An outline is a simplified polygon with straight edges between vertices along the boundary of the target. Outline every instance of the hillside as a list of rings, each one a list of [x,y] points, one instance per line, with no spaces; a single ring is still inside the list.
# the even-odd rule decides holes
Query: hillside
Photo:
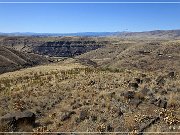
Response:
[[[98,133],[123,132],[126,134],[146,134],[144,132],[160,132],[169,133],[171,132],[178,133],[180,124],[180,53],[180,40],[124,39],[117,37],[90,38],[72,37],[2,37],[1,41],[6,47],[0,45],[0,63],[2,70],[12,70],[27,67],[17,71],[0,74],[0,131],[19,132],[34,132],[35,135],[39,132],[94,132]],[[36,54],[48,55],[58,62],[43,64],[44,59]],[[34,54],[27,53],[28,51],[38,53]],[[89,46],[93,46],[92,50]],[[36,65],[35,67],[29,67]]]
[[[48,59],[44,58],[44,57],[33,54],[29,54],[20,52],[15,50],[14,49],[2,46],[0,46],[0,74],[6,72],[13,71],[19,69],[33,66],[47,63],[49,62]]]
[[[115,36],[116,36],[120,38],[127,38],[142,39],[180,39],[180,30],[154,30],[156,31],[152,31],[138,32],[126,32],[116,33],[112,35]]]
[[[75,60],[71,59],[59,63],[35,67],[0,75],[0,109],[0,116],[1,125],[0,131],[15,131],[38,132],[121,132],[173,132],[177,132],[179,131],[178,127],[180,123],[179,107],[180,103],[179,96],[179,89],[180,85],[178,72],[143,72],[136,70],[125,70],[117,71],[92,68],[82,65]],[[5,124],[6,121],[11,122],[11,117],[15,117],[15,122],[8,129],[8,123]],[[28,110],[29,112],[24,112]]]
[[[77,56],[77,58],[84,59],[89,59],[97,63],[98,66],[103,68],[120,69],[133,69],[140,70],[151,71],[160,70],[158,71],[165,70],[172,70],[179,71],[180,67],[180,61],[179,63],[180,55],[179,51],[180,49],[180,42],[179,40],[169,41],[153,41],[139,42],[135,40],[136,41],[126,42],[120,41],[115,45],[107,46],[103,48],[100,48],[96,50]]]

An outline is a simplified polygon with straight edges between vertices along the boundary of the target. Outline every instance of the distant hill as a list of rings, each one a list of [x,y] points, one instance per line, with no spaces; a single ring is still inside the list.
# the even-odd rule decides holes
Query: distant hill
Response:
[[[1,46],[0,47],[0,74],[6,72],[12,71],[23,68],[28,67],[29,67],[45,63],[48,63],[48,60],[45,58],[38,55],[33,54],[23,53],[7,47]]]
[[[36,33],[26,32],[22,33],[18,32],[13,32],[15,33],[0,33],[1,36],[36,36],[49,37],[64,36],[86,36],[90,37],[93,36],[91,37],[96,36],[108,36],[120,33],[118,32],[87,32],[71,33]]]
[[[121,38],[158,38],[167,39],[165,38],[172,39],[180,39],[180,30],[156,30],[152,31],[136,32],[88,32],[70,33],[36,33],[26,32],[22,33],[18,32],[12,33],[0,33],[1,36],[33,36],[43,36],[47,37],[66,36],[90,36],[94,37],[109,36],[113,36]]]
[[[155,39],[153,38],[158,39],[156,38],[161,39],[180,39],[180,30],[156,30],[154,31],[137,32],[123,32],[114,34],[113,36],[116,36],[122,38],[151,38]]]
[[[136,43],[123,43],[122,40],[119,44],[115,45],[112,45],[97,49],[98,50],[91,51],[87,53],[86,53],[76,57],[82,59],[88,59],[98,64],[97,65],[97,66],[105,68],[118,69],[129,69],[144,70],[148,71],[161,70],[159,71],[166,70],[175,70],[179,71],[180,67],[180,63],[179,61],[180,57],[179,53],[180,47],[180,42],[179,40],[175,40],[173,41],[162,41],[140,42],[136,41]]]

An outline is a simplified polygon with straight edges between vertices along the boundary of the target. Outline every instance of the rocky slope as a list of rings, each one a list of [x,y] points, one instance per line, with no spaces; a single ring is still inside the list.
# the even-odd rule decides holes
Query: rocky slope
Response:
[[[39,132],[99,132],[130,132],[134,133],[143,132],[179,132],[180,121],[179,108],[180,102],[179,95],[180,93],[179,72],[143,72],[135,70],[125,70],[117,71],[91,68],[84,66],[73,60],[65,60],[67,61],[56,64],[37,67],[22,70],[11,73],[7,73],[0,76],[0,96],[0,116],[0,123],[6,121],[0,129],[2,131],[16,131]],[[10,127],[11,118],[15,118],[15,122]],[[26,123],[22,126],[23,122],[18,118],[31,122]],[[18,128],[14,128],[17,124]],[[29,114],[25,112],[30,111]],[[34,114],[36,118],[34,121]]]
[[[85,53],[102,47],[108,43],[108,41],[100,40],[96,38],[80,37],[1,37],[0,44],[1,45],[13,47],[14,49],[25,52],[30,52],[38,54],[51,56],[58,57],[71,57]]]

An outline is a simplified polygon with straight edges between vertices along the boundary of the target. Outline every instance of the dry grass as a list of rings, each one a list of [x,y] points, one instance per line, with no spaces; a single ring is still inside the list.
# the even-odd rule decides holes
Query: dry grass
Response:
[[[172,91],[169,91],[165,88],[172,88],[173,85],[176,90],[180,85],[179,78],[172,79],[167,77],[164,86],[160,87],[157,86],[156,80],[158,76],[166,75],[166,72],[145,72],[134,70],[120,70],[116,71],[109,69],[93,68],[89,68],[78,63],[75,63],[72,59],[63,63],[34,67],[0,75],[1,88],[0,95],[1,93],[0,100],[1,103],[0,108],[4,108],[2,114],[13,111],[20,110],[25,110],[25,109],[33,111],[39,118],[36,122],[41,124],[39,127],[33,130],[44,131],[86,131],[87,129],[90,131],[107,131],[107,125],[111,125],[115,131],[134,131],[141,122],[143,120],[151,116],[156,116],[155,110],[160,108],[143,99],[149,96],[141,93],[141,89],[148,88],[152,92],[155,98],[162,97],[166,97],[168,99],[168,107],[174,106],[174,103],[176,103],[175,111],[175,115],[177,118],[178,107],[179,102],[175,102],[178,98],[179,94]],[[129,88],[129,83],[135,81],[135,78],[139,78],[143,80],[142,84],[139,84],[139,87],[136,91],[135,97],[143,101],[138,107],[133,107],[123,99],[122,93],[132,88]],[[74,111],[75,113],[71,117],[64,121],[61,121],[62,114],[67,111]],[[87,109],[89,111],[87,118],[80,121],[80,112]],[[160,89],[164,89],[169,92],[164,95],[160,94]],[[155,92],[154,88],[159,88],[159,91]],[[137,120],[135,116],[137,112],[139,114]],[[161,125],[165,121],[160,119]],[[149,82],[144,81],[149,78]],[[8,100],[11,95],[11,100]]]
[[[178,108],[180,104],[179,97],[178,93],[170,93],[168,100],[168,107],[171,108]]]

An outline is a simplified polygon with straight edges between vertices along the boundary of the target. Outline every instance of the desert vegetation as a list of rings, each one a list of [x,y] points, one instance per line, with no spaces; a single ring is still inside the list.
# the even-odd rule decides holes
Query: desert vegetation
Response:
[[[116,38],[108,37],[108,44],[85,53],[71,58],[62,59],[56,62],[29,68],[25,68],[17,71],[0,74],[0,132],[16,131],[17,132],[24,131],[37,133],[38,132],[105,132],[121,132],[135,134],[140,134],[143,132],[179,132],[180,120],[180,98],[179,49],[179,40],[161,40],[157,41],[147,40],[143,40],[139,43],[140,40],[134,39],[124,40]],[[101,38],[97,40],[103,40]]]

